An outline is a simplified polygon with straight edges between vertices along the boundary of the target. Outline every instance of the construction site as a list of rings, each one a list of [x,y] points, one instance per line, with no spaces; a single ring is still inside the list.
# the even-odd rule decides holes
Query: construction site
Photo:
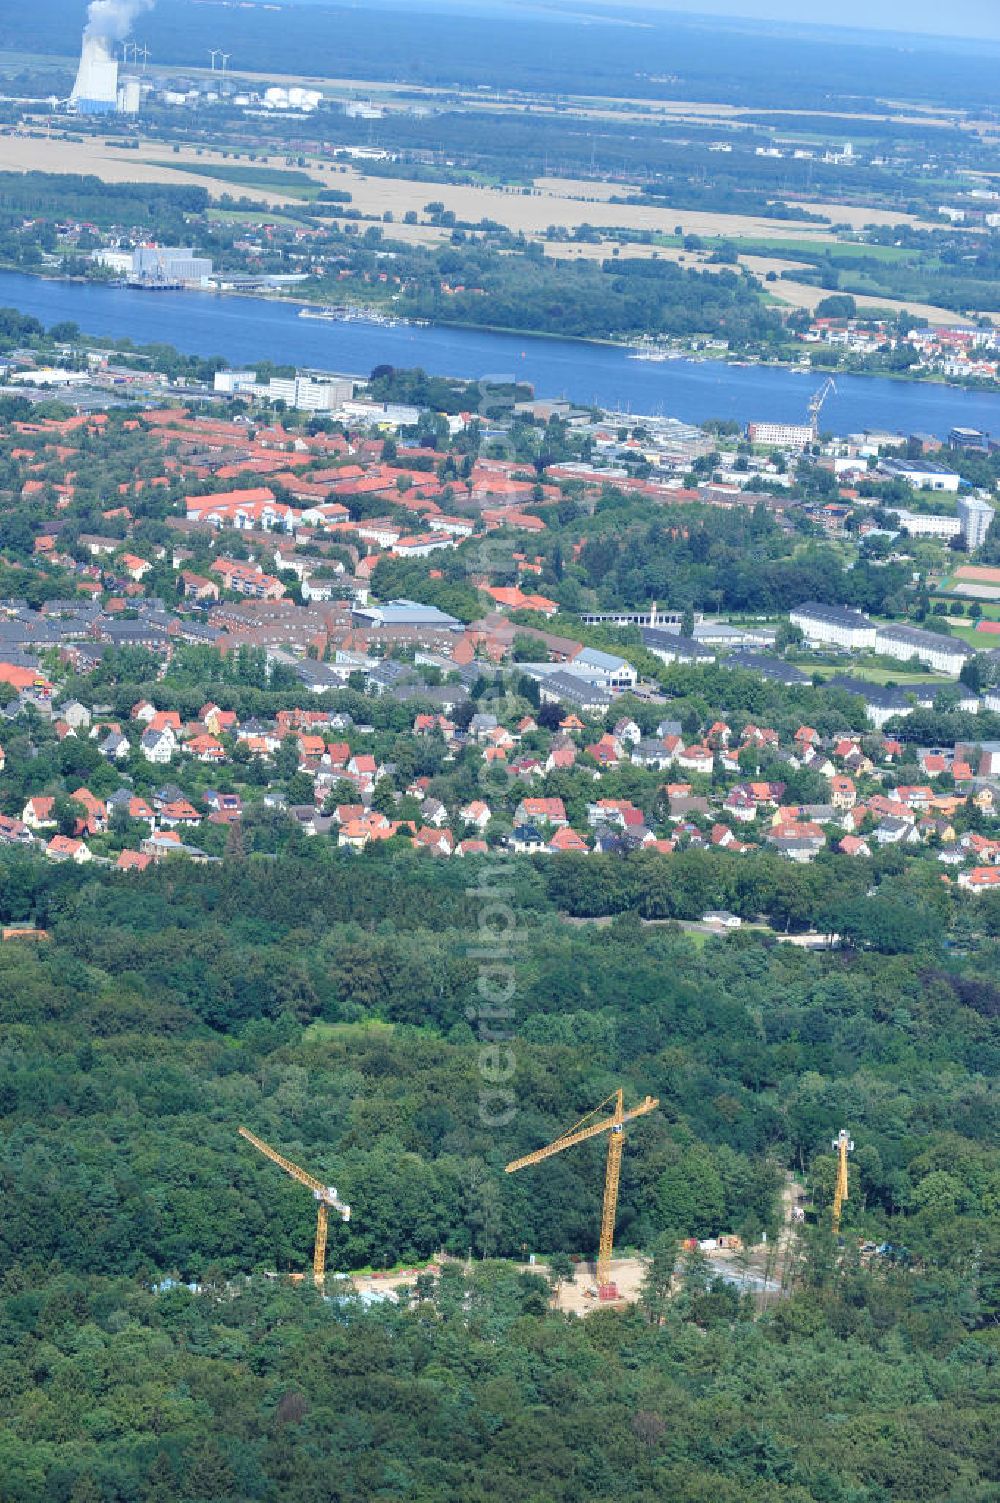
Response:
[[[532,1255],[521,1265],[525,1271],[545,1277],[552,1287],[551,1308],[583,1317],[601,1308],[624,1308],[639,1302],[650,1259],[640,1254],[615,1256],[614,1244],[621,1165],[626,1126],[655,1110],[660,1103],[649,1095],[627,1110],[620,1087],[551,1142],[505,1165],[508,1175],[531,1168],[584,1141],[607,1135],[607,1153],[595,1261],[570,1258],[571,1275],[562,1266],[558,1277],[547,1262]],[[680,1240],[673,1287],[678,1288],[685,1253],[703,1255],[707,1272],[752,1299],[759,1312],[791,1292],[798,1274],[798,1230],[805,1218],[803,1190],[790,1174],[782,1188],[780,1229],[777,1236],[749,1246],[734,1234]],[[238,1135],[313,1195],[317,1213],[312,1263],[312,1280],[319,1290],[335,1297],[346,1292],[348,1284],[364,1304],[409,1299],[420,1278],[436,1278],[445,1263],[462,1261],[440,1254],[421,1266],[351,1274],[328,1274],[326,1264],[330,1210],[346,1223],[351,1217],[351,1207],[341,1199],[337,1190],[295,1163],[241,1125]],[[844,1129],[831,1143],[837,1162],[830,1218],[831,1231],[838,1240],[843,1207],[848,1197],[848,1156],[855,1144]],[[305,1281],[306,1272],[290,1274],[293,1282]]]

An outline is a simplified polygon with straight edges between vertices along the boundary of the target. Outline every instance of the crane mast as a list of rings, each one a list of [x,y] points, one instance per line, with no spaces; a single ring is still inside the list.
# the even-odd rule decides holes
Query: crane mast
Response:
[[[622,1153],[624,1145],[624,1124],[648,1113],[660,1105],[657,1099],[647,1096],[635,1107],[625,1111],[623,1089],[619,1088],[591,1112],[551,1143],[506,1164],[506,1173],[512,1173],[537,1163],[578,1143],[607,1132],[609,1136],[597,1264],[597,1283],[600,1290],[609,1287]],[[601,1110],[613,1102],[611,1116],[592,1121]]]
[[[818,433],[820,413],[828,397],[837,391],[836,383],[831,376],[811,398],[808,405],[809,423],[814,435]]]
[[[842,1129],[833,1141],[832,1146],[838,1157],[838,1164],[832,1211],[832,1229],[835,1236],[839,1235],[842,1208],[848,1197],[848,1154],[854,1150],[854,1144],[846,1130]]]
[[[328,1215],[331,1207],[337,1211],[345,1223],[350,1220],[351,1208],[339,1198],[336,1187],[325,1185],[247,1129],[241,1126],[237,1132],[264,1156],[279,1166],[284,1172],[311,1191],[317,1203],[317,1223],[313,1257],[313,1277],[318,1287],[322,1287],[325,1279],[325,1258],[328,1235]]]

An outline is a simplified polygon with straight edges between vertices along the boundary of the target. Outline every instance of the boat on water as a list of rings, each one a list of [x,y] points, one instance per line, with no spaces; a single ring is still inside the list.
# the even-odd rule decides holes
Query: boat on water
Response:
[[[325,322],[363,322],[387,328],[394,328],[408,325],[411,321],[399,316],[383,313],[378,310],[356,305],[302,306],[297,314],[299,318]]]
[[[630,351],[627,358],[633,360],[658,363],[682,358],[681,352],[671,349],[660,347],[640,347]]]

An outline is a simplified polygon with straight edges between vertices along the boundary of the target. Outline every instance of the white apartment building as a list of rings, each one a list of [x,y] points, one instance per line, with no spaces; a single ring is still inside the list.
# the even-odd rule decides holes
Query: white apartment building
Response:
[[[959,496],[957,503],[958,518],[961,526],[961,534],[968,550],[972,552],[982,546],[988,533],[994,517],[994,508],[979,496]]]
[[[799,627],[808,643],[818,645],[832,645],[852,651],[874,649],[876,644],[876,625],[861,613],[846,608],[813,602],[807,602],[792,610],[788,616],[791,624]]]
[[[889,509],[896,515],[900,527],[905,529],[911,537],[927,537],[948,541],[960,535],[962,527],[959,517],[942,514],[920,513],[894,506]]]
[[[956,675],[960,672],[966,661],[974,655],[973,649],[962,641],[902,624],[890,624],[876,629],[875,647],[877,652],[903,661],[916,659],[938,672]]]
[[[804,450],[816,440],[816,431],[811,425],[770,422],[755,422],[748,425],[748,438],[752,444]]]

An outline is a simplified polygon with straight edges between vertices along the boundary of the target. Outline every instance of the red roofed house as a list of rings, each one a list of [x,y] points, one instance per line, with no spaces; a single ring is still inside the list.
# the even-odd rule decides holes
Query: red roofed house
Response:
[[[556,831],[546,848],[549,852],[557,854],[564,853],[587,854],[589,849],[586,843],[579,834],[567,827],[562,827]]]
[[[146,870],[152,862],[153,858],[151,854],[127,850],[123,850],[120,854],[116,863],[116,869],[120,871],[136,871],[141,872]]]
[[[525,797],[518,805],[514,814],[514,824],[522,824],[538,821],[544,822],[557,826],[569,826],[562,799],[550,797]]]
[[[967,871],[961,872],[958,877],[958,885],[967,891],[976,894],[988,891],[1000,891],[1000,868],[992,867],[977,867]]]
[[[58,861],[71,860],[78,864],[82,864],[92,859],[91,853],[85,844],[80,840],[56,834],[49,842],[45,849],[46,856],[50,859]]]
[[[55,828],[56,822],[52,816],[52,812],[55,800],[53,796],[32,796],[27,802],[22,812],[21,820],[31,829]]]

